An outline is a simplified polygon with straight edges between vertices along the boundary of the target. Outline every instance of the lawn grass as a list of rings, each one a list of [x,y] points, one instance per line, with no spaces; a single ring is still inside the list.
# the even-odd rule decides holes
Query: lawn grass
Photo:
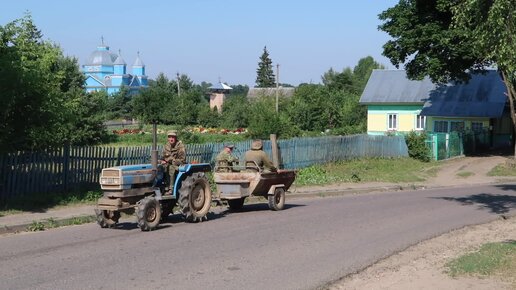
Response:
[[[508,165],[509,164],[500,164],[496,166],[487,173],[488,176],[516,176],[516,168]]]
[[[369,159],[361,159],[338,162],[324,165],[315,165],[300,170],[296,179],[296,185],[316,185],[346,182],[390,182],[394,183],[407,182],[420,182],[426,180],[428,177],[435,176],[439,167],[436,162],[430,162],[428,163],[409,158],[398,158],[388,159],[373,158]]]
[[[482,277],[489,276],[495,276],[500,277],[516,286],[516,241],[512,240],[511,241],[495,243],[489,243],[482,245],[478,251],[466,254],[451,261],[446,264],[447,271],[450,276],[455,277],[465,275],[470,275]]]
[[[456,172],[456,176],[464,178],[466,178],[470,176],[474,175],[474,173],[469,171],[461,171],[457,173]]]

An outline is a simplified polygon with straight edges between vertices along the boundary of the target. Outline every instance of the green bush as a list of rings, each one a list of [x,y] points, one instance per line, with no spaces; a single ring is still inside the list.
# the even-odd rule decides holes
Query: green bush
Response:
[[[408,148],[409,157],[425,162],[430,162],[430,149],[426,145],[425,141],[427,140],[427,134],[423,132],[419,133],[414,131],[412,131],[404,137]]]

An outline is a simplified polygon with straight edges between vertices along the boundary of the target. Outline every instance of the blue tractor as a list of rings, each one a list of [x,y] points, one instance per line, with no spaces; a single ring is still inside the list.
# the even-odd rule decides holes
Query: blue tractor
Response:
[[[181,166],[174,182],[172,194],[165,194],[165,187],[170,186],[164,183],[164,171],[161,165],[157,166],[156,131],[155,123],[153,127],[154,135],[151,156],[151,164],[129,165],[113,167],[103,169],[100,178],[100,184],[103,191],[103,197],[99,198],[95,210],[97,223],[103,228],[114,227],[118,222],[122,212],[132,213],[134,210],[136,214],[138,225],[142,231],[149,231],[157,228],[161,220],[173,212],[173,208],[177,205],[187,222],[197,222],[206,220],[211,206],[212,196],[209,182],[205,172],[211,171],[211,165],[206,163],[196,164],[188,164]]]

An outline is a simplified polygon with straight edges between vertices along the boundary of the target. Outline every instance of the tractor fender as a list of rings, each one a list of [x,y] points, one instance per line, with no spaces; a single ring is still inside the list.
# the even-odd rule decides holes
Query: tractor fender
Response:
[[[273,195],[276,189],[279,188],[285,188],[285,185],[283,184],[275,184],[277,185],[272,185],[269,190],[267,194],[268,195]]]
[[[211,171],[211,165],[208,163],[199,163],[197,164],[186,164],[179,167],[179,171],[177,175],[176,179],[174,182],[173,197],[177,199],[178,195],[179,188],[180,188],[183,180],[190,175],[197,172],[207,172]]]

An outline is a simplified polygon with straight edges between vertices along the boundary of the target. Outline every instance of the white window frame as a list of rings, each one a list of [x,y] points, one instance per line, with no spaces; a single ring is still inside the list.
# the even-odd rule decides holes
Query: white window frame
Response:
[[[416,117],[416,122],[415,129],[418,130],[425,130],[426,126],[426,116],[423,116],[419,114],[417,114]],[[422,119],[422,125],[420,121],[420,120]]]
[[[397,131],[398,129],[398,114],[396,113],[388,113],[387,116],[387,130],[390,131]],[[394,121],[393,127],[392,125],[391,127],[392,122],[391,121],[391,117],[393,117]]]

